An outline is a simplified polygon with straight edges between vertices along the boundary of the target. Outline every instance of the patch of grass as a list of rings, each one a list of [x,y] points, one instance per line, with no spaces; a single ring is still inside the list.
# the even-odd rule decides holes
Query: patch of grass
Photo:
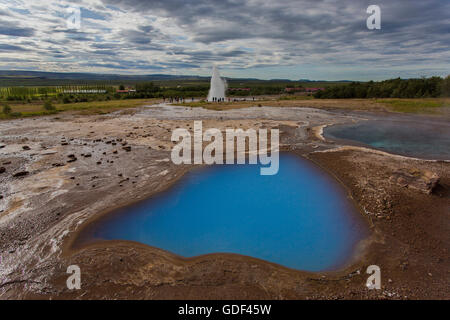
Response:
[[[450,98],[445,98],[435,99],[429,98],[431,99],[384,99],[376,100],[377,103],[381,103],[385,105],[390,110],[396,112],[409,113],[413,113],[420,114],[418,113],[431,114],[440,114],[444,109],[450,107]]]
[[[82,114],[103,114],[119,110],[121,109],[132,108],[144,105],[145,104],[153,104],[160,100],[156,99],[125,99],[123,100],[97,101],[89,102],[74,103],[64,104],[60,104],[56,105],[57,111],[78,111]]]
[[[311,95],[284,95],[280,96],[278,100],[284,101],[283,100],[287,101],[300,100],[311,100],[315,98]]]
[[[4,106],[3,104],[2,112],[6,115],[11,113],[12,111],[11,107],[9,105],[5,104]]]
[[[450,98],[390,99],[315,99],[309,96],[292,96],[284,95],[273,99],[268,99],[252,101],[243,101],[215,103],[203,101],[191,102],[184,103],[178,105],[193,107],[202,107],[206,109],[214,110],[218,111],[234,109],[253,107],[260,105],[264,106],[281,107],[308,107],[322,109],[335,109],[356,110],[371,111],[411,113],[422,114],[445,114],[450,113]]]
[[[214,102],[200,101],[177,104],[176,105],[195,108],[196,107],[200,107],[211,110],[220,111],[228,110],[233,109],[245,108],[258,106],[260,104],[264,104],[264,100],[256,100],[254,101],[248,101],[226,102]]]
[[[150,104],[157,103],[158,99],[127,99],[123,100],[98,101],[75,103],[63,104],[55,104],[48,110],[45,105],[41,103],[30,103],[11,105],[12,112],[7,114],[3,113],[0,113],[0,119],[11,119],[25,117],[30,117],[50,115],[62,112],[71,111],[80,114],[88,115],[99,114],[105,114],[122,109],[134,108],[146,104]]]
[[[46,111],[55,111],[56,109],[53,105],[51,101],[50,100],[46,100],[48,101],[45,101],[43,106]]]
[[[1,120],[12,119],[23,118],[28,117],[41,116],[46,115],[50,115],[58,113],[57,111],[46,111],[28,112],[24,113],[15,111],[8,114],[4,114],[2,113],[0,114],[0,118]]]

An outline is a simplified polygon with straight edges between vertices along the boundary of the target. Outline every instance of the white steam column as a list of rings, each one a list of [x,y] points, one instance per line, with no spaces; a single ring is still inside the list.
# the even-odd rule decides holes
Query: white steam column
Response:
[[[226,81],[220,77],[220,74],[216,66],[214,66],[213,69],[211,80],[209,93],[207,99],[209,102],[216,101],[223,99],[225,99],[225,93],[227,86]]]

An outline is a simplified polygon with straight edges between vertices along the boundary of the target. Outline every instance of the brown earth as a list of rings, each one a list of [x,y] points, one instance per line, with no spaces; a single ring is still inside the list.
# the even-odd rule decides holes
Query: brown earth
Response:
[[[0,299],[13,299],[243,299],[450,299],[449,246],[450,162],[428,161],[396,156],[359,147],[346,147],[318,138],[318,126],[361,120],[367,115],[336,113],[305,108],[299,109],[256,108],[219,112],[193,111],[157,106],[130,114],[114,114],[107,116],[67,116],[19,120],[0,124],[0,164],[6,171],[0,175],[0,261]],[[177,127],[192,127],[193,119],[202,119],[204,127],[280,128],[282,148],[309,159],[335,177],[347,190],[370,229],[370,235],[359,247],[354,257],[343,270],[319,273],[297,271],[264,261],[239,255],[213,254],[187,259],[139,243],[120,241],[100,242],[74,249],[71,245],[84,225],[111,210],[145,198],[168,187],[190,168],[170,163],[170,132]],[[430,194],[397,182],[393,177],[406,170],[437,173],[440,182]],[[382,290],[368,290],[365,284],[367,267],[374,264],[381,268]],[[66,288],[67,268],[71,263],[80,266],[82,273],[81,290],[70,290]],[[30,172],[25,177],[13,177],[19,171]],[[22,149],[25,144],[30,150]]]

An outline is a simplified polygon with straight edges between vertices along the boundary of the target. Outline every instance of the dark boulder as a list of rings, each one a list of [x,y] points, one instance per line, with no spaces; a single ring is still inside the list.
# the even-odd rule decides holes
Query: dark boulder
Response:
[[[14,172],[13,177],[22,177],[27,175],[30,173],[27,171],[20,171],[15,173]]]
[[[71,155],[68,155],[69,160],[66,161],[69,163],[77,161],[77,159],[75,155],[73,154],[69,154]]]

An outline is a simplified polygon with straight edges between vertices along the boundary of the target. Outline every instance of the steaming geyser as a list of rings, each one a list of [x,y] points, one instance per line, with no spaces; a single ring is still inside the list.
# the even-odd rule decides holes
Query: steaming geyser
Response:
[[[225,80],[221,78],[218,70],[216,66],[214,66],[213,69],[210,86],[210,89],[207,100],[210,102],[212,101],[216,101],[219,99],[224,99],[225,97],[226,84]]]

